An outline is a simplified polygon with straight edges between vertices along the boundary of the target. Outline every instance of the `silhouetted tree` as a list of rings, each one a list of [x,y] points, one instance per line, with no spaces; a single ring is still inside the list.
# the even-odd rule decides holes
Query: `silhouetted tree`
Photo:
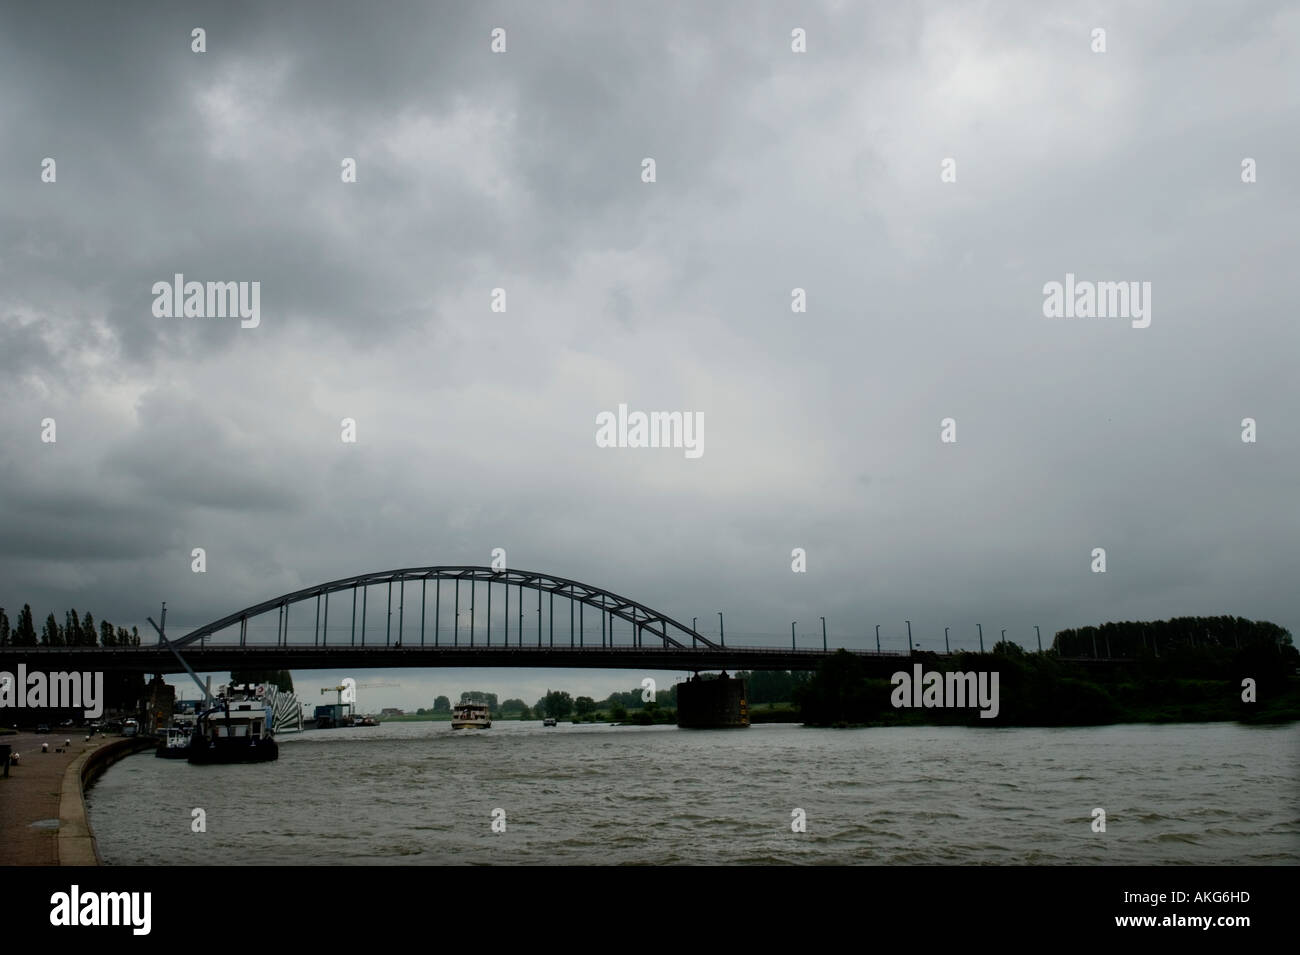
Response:
[[[65,623],[63,629],[64,641],[66,646],[82,646],[81,622],[76,610],[73,608],[65,613]]]
[[[38,645],[37,635],[34,628],[32,611],[29,604],[24,604],[18,620],[18,624],[11,638],[11,645],[18,647],[34,647]]]
[[[52,647],[64,646],[64,635],[58,624],[52,611],[47,617],[42,632],[40,642],[41,646]]]

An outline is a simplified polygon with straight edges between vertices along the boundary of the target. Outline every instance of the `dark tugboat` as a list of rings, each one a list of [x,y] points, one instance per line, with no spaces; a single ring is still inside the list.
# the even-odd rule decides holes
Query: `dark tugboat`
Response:
[[[189,742],[188,759],[189,763],[234,763],[271,761],[278,758],[278,746],[272,737],[272,709],[265,699],[265,687],[246,683],[220,686],[214,705],[200,714]]]

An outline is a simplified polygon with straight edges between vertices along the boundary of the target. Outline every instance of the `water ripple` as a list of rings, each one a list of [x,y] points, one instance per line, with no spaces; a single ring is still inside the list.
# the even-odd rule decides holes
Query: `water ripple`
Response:
[[[598,725],[542,731],[540,724],[502,722],[485,732],[453,734],[444,724],[386,724],[362,732],[318,731],[281,739],[281,760],[253,766],[201,767],[140,755],[113,765],[87,795],[101,854],[109,864],[659,864],[1037,864],[1300,864],[1300,819],[1293,808],[1300,783],[1300,726],[1258,728],[1227,724],[1000,730],[925,727],[821,731],[790,724],[757,726],[742,732],[679,731],[672,727],[618,728]],[[206,809],[208,832],[195,835],[190,828],[192,807]],[[1092,831],[1094,807],[1107,810],[1107,831]],[[494,809],[504,809],[505,831],[493,831]],[[791,829],[801,808],[804,832]]]

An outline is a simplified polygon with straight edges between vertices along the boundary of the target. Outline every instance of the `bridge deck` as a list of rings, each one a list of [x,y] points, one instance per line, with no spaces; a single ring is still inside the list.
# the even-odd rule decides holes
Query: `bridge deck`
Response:
[[[346,669],[482,667],[708,671],[723,670],[814,670],[838,649],[796,649],[768,647],[679,648],[620,646],[609,647],[529,646],[393,646],[211,645],[186,646],[181,653],[195,671],[206,672],[248,669]],[[30,670],[91,670],[166,673],[184,672],[168,648],[153,645],[127,648],[77,647],[4,648],[0,653],[0,670],[13,672],[19,662]],[[929,659],[946,659],[945,655],[928,653],[914,658],[903,652],[848,650],[875,671],[883,672]],[[1128,660],[1083,658],[1069,662],[1095,663],[1124,663]]]

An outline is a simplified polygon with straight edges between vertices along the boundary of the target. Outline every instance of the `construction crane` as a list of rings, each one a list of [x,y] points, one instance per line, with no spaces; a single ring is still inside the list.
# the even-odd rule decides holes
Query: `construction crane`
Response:
[[[353,698],[350,702],[356,710],[355,690],[361,688],[400,687],[401,683],[383,682],[377,682],[357,683],[349,678],[340,684],[332,687],[320,688],[320,693],[337,692],[336,705],[342,706],[342,693],[347,690],[353,690]]]

